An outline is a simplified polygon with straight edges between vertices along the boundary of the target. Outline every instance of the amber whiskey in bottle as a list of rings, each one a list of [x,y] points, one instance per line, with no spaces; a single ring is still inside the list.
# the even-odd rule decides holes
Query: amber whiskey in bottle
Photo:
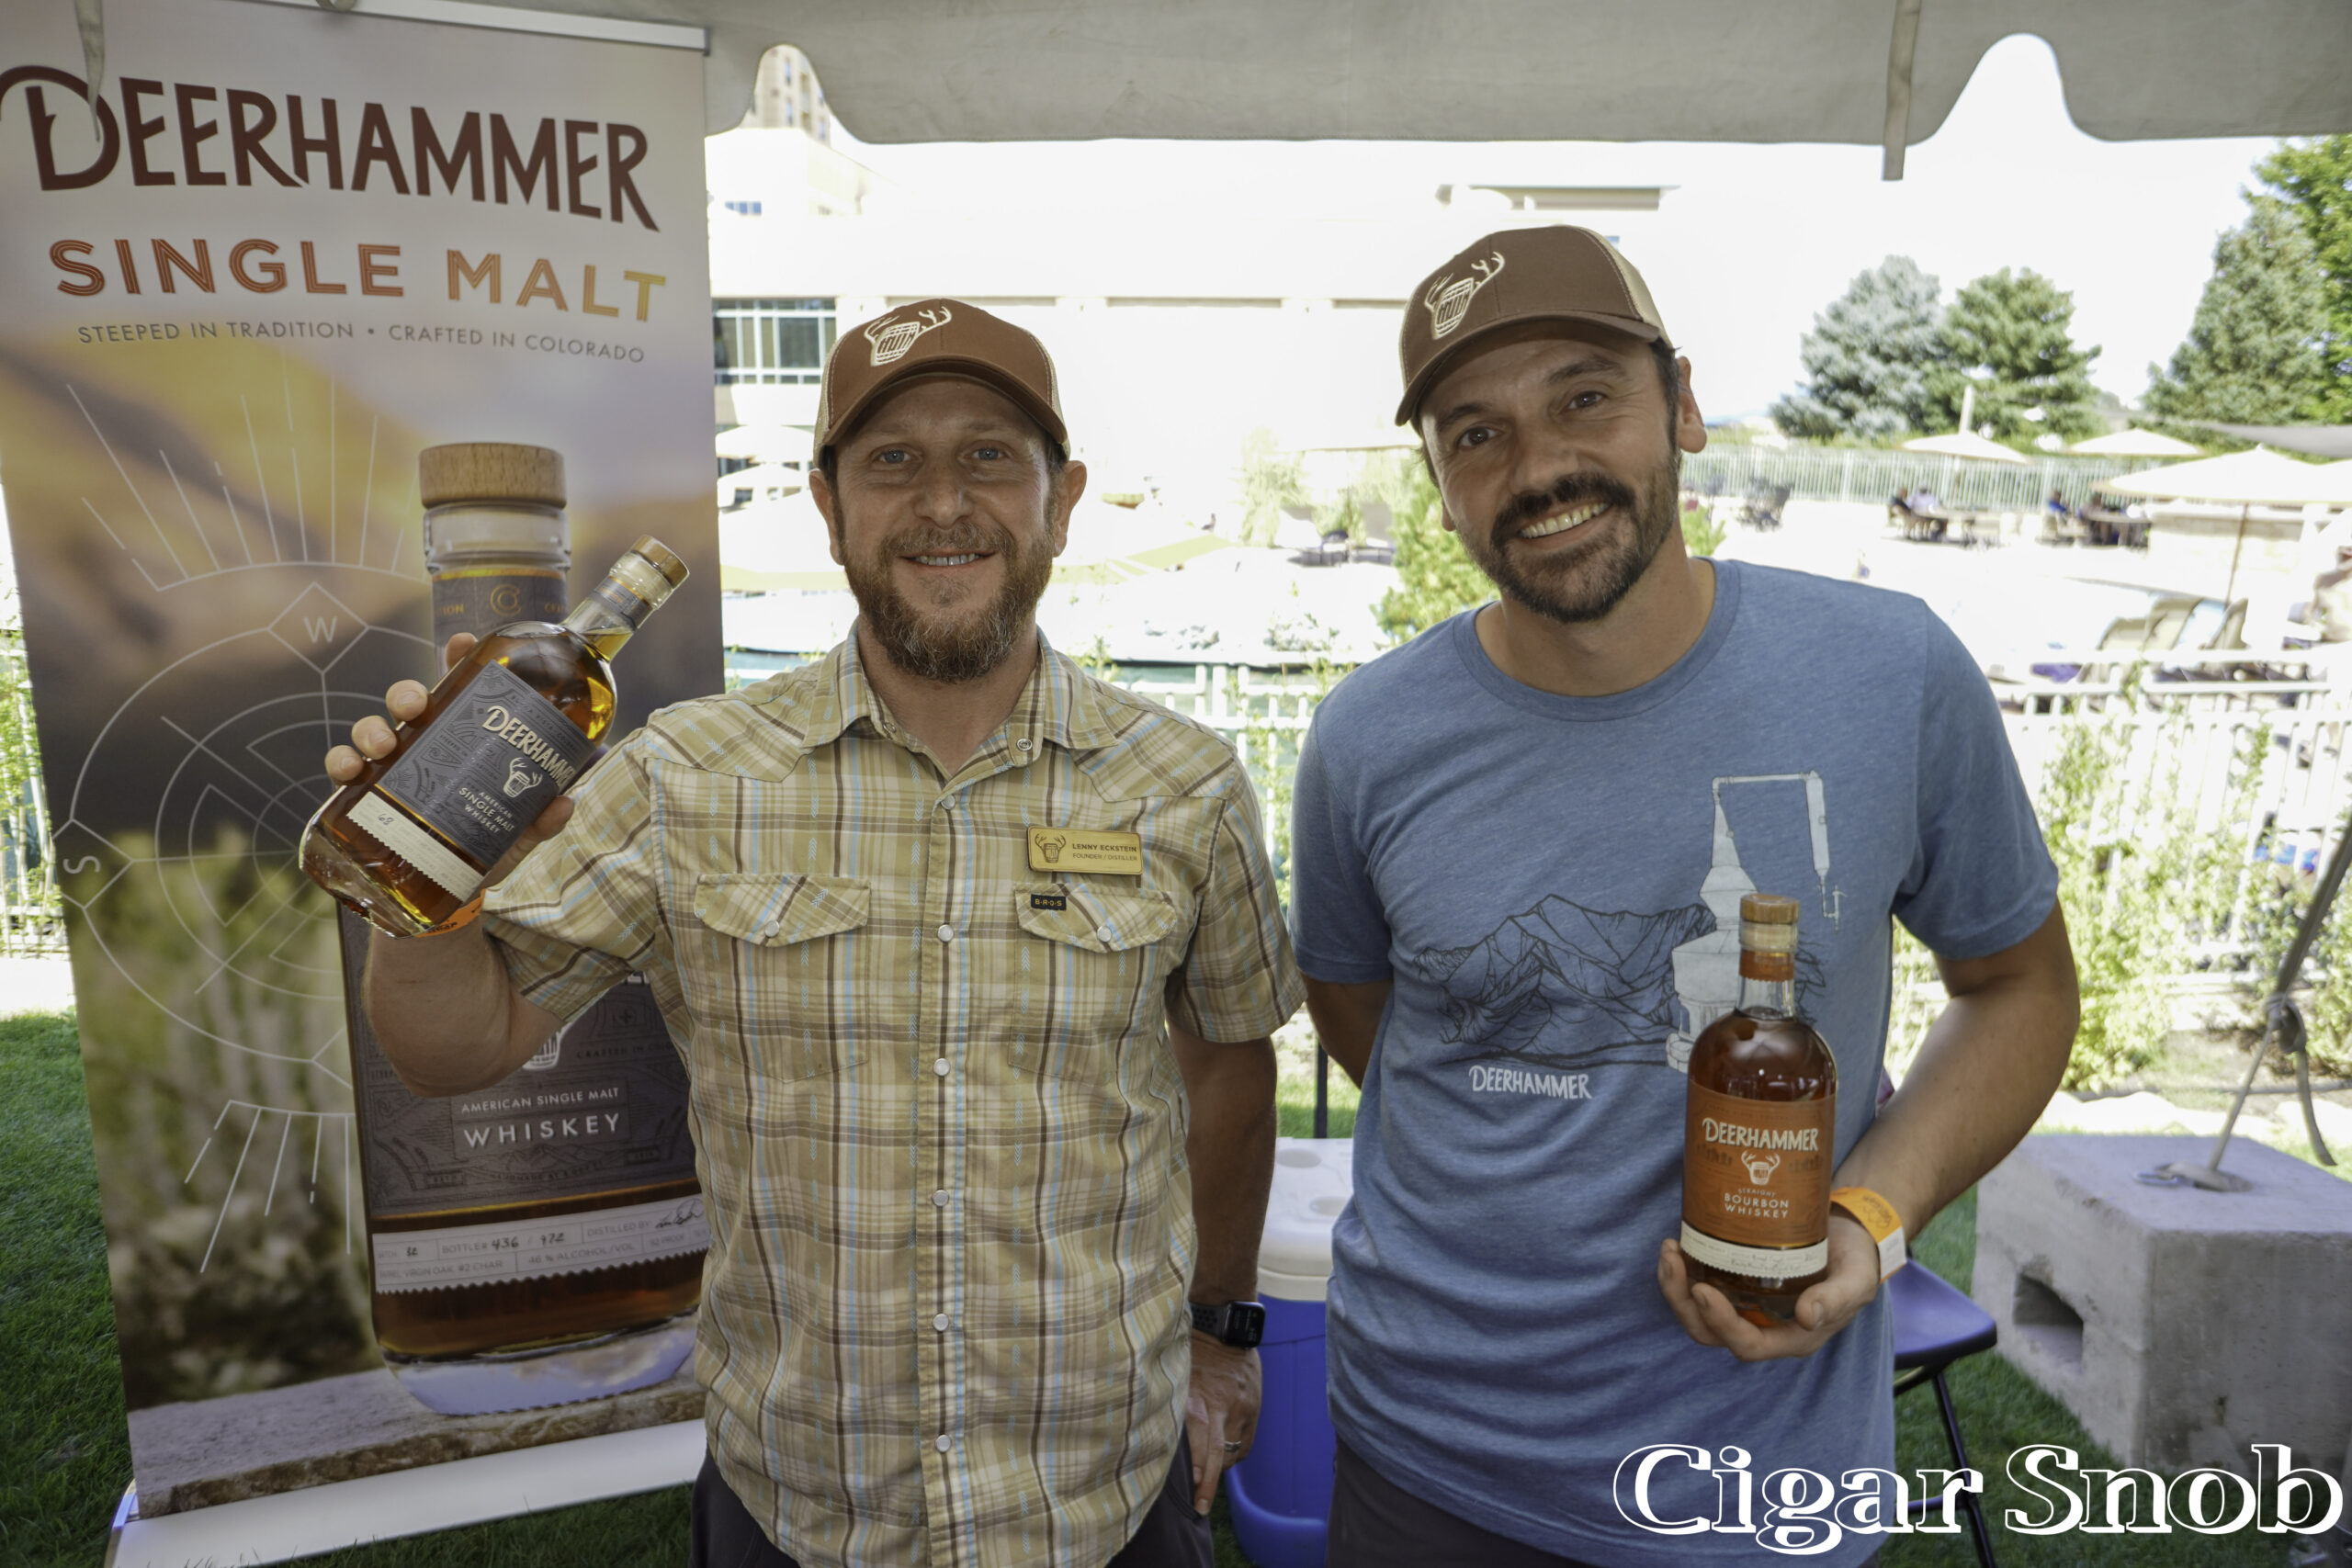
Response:
[[[1830,1049],[1797,1009],[1794,982],[1799,907],[1794,899],[1753,893],[1741,899],[1740,1003],[1698,1036],[1690,1059],[1680,1247],[1690,1280],[1720,1289],[1743,1317],[1763,1325],[1792,1321],[1798,1295],[1827,1275],[1828,1194],[1835,1160],[1837,1069]]]
[[[425,1100],[406,1089],[371,1032],[361,996],[371,924],[347,908],[340,912],[357,1137],[370,1259],[371,1314],[379,1345],[394,1377],[426,1406],[449,1415],[537,1407],[625,1392],[663,1382],[690,1356],[707,1238],[687,1125],[685,1073],[649,988],[636,976],[595,1001],[505,1082],[473,1094]],[[435,636],[548,630],[565,620],[570,546],[561,456],[540,446],[470,443],[429,448],[419,460]]]
[[[500,627],[480,642],[430,693],[424,715],[395,730],[395,749],[332,796],[311,818],[302,846],[303,869],[341,903],[396,937],[419,935],[461,924],[476,911],[482,886],[499,859],[551,800],[570,788],[593,758],[616,708],[611,659],[686,575],[684,564],[661,542],[646,536],[623,554],[599,586],[560,624],[522,620]]]

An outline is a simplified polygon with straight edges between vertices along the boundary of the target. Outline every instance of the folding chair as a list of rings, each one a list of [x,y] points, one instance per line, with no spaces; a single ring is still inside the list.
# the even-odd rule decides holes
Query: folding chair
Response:
[[[1997,1338],[1996,1323],[1965,1294],[1915,1260],[1899,1269],[1884,1282],[1894,1314],[1895,1344],[1894,1392],[1897,1396],[1923,1383],[1932,1382],[1955,1468],[1970,1469],[1944,1370],[1958,1359],[1992,1348]],[[1972,1527],[1978,1562],[1984,1568],[1996,1568],[1977,1494],[1962,1491],[1959,1499]],[[1939,1499],[1923,1496],[1909,1500],[1908,1512],[1915,1518],[1929,1511]]]

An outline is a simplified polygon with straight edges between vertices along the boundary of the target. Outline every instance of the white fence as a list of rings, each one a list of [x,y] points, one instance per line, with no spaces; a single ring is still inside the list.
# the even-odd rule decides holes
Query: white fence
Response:
[[[2053,489],[2068,506],[2080,506],[2104,479],[2148,467],[2148,460],[2043,457],[2015,465],[1973,461],[1894,450],[1792,446],[1720,446],[1683,458],[1682,487],[1705,493],[1746,495],[1764,487],[1785,487],[1798,499],[1847,502],[1881,502],[1921,485],[1929,486],[1945,504],[1964,509],[2039,511]]]
[[[64,942],[62,905],[58,897],[49,852],[50,828],[42,792],[20,633],[0,630],[0,954],[62,951]]]

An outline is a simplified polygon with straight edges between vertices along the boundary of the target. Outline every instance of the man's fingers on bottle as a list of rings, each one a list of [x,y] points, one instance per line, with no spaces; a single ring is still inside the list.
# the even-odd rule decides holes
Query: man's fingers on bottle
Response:
[[[351,746],[336,746],[329,750],[324,759],[324,768],[331,779],[339,784],[348,783],[356,778],[364,769],[367,761]]]
[[[388,688],[385,698],[386,708],[394,718],[406,722],[420,716],[424,712],[429,693],[422,683],[413,680],[403,680]]]
[[[354,723],[351,732],[352,744],[350,749],[365,759],[379,759],[392,750],[395,740],[393,729],[381,716],[369,715]]]
[[[480,640],[472,634],[458,631],[449,637],[444,647],[445,669],[454,669]]]

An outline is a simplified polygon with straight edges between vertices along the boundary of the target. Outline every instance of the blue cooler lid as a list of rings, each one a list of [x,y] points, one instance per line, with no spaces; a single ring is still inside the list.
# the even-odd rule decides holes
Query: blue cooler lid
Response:
[[[1331,1233],[1334,1223],[1352,1196],[1352,1140],[1280,1138],[1277,1148],[1259,1263],[1260,1296],[1296,1302],[1324,1302],[1331,1269]]]

